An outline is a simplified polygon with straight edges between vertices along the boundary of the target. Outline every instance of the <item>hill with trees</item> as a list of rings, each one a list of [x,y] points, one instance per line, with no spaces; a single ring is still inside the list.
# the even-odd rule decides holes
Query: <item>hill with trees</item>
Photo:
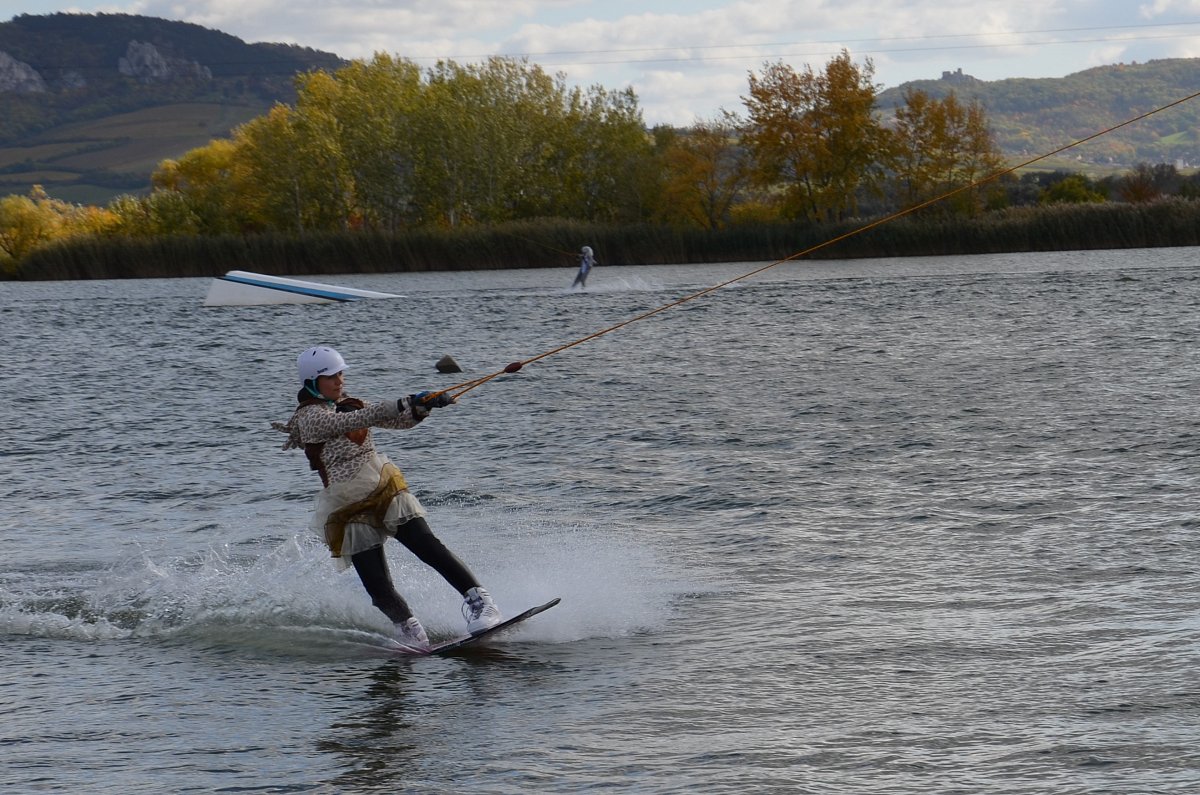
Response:
[[[43,185],[49,195],[72,202],[102,204],[123,193],[145,193],[156,164],[229,135],[234,128],[264,114],[275,102],[294,103],[296,75],[315,70],[335,71],[347,62],[333,54],[285,44],[249,44],[234,36],[188,23],[133,15],[61,13],[41,16],[22,15],[0,25],[0,194],[28,194],[34,184]],[[1200,59],[1172,59],[1092,68],[1061,78],[982,81],[958,71],[880,91],[876,108],[886,119],[904,104],[904,93],[919,90],[935,100],[945,99],[952,90],[963,103],[980,102],[1002,155],[1010,162],[1039,155],[1186,96],[1200,84]],[[1078,169],[1099,177],[1145,162],[1192,168],[1200,163],[1200,103],[1188,102],[1041,163],[1037,167]]]
[[[1192,95],[1200,86],[1200,59],[1158,59],[1140,64],[1121,64],[1092,68],[1060,78],[1017,78],[983,82],[959,70],[944,73],[940,79],[915,81],[880,92],[877,105],[886,115],[902,104],[905,91],[918,90],[939,99],[953,92],[963,101],[978,100],[985,109],[996,141],[1004,155],[1013,160],[1036,156],[1104,130],[1119,123]],[[1193,100],[1152,116],[1071,150],[1069,156],[1077,167],[1128,168],[1139,162],[1168,163],[1190,168],[1200,165],[1200,100]]]
[[[0,24],[0,93],[5,111],[0,115],[0,193],[27,193],[33,184],[43,184],[51,194],[74,201],[101,202],[121,192],[145,191],[156,163],[227,134],[236,126],[265,112],[273,103],[295,101],[294,76],[310,70],[340,68],[346,61],[330,53],[284,44],[249,44],[233,36],[188,23],[124,14],[22,15]]]
[[[872,62],[857,64],[845,49],[820,70],[777,62],[750,76],[745,118],[727,112],[689,128],[646,127],[633,90],[573,87],[526,60],[494,57],[482,64],[442,63],[429,69],[385,53],[332,70],[313,69],[295,76],[296,98],[154,167],[151,192],[120,195],[104,206],[67,203],[36,187],[29,194],[0,197],[0,268],[13,279],[190,275],[248,260],[288,270],[310,261],[294,255],[297,245],[328,260],[326,268],[484,267],[471,240],[487,240],[491,267],[510,267],[567,256],[582,223],[594,230],[585,238],[644,262],[679,261],[682,237],[710,244],[703,257],[767,258],[781,238],[817,240],[805,253],[887,256],[985,251],[1197,244],[1200,175],[1183,175],[1174,164],[1137,162],[1131,172],[1098,180],[1070,170],[1002,173],[1004,159],[980,97],[947,92],[940,98],[910,85],[890,113],[882,112]],[[201,63],[130,45],[120,69],[148,81],[173,70],[184,80],[210,80]],[[850,249],[836,229],[855,225],[868,234]],[[944,82],[970,82],[957,72]],[[11,69],[10,79],[35,80]]]

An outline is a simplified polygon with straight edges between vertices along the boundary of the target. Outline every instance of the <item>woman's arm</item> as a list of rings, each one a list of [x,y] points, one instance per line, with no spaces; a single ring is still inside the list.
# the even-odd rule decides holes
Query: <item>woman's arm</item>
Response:
[[[298,425],[301,441],[306,444],[325,442],[351,431],[372,427],[395,429],[406,429],[414,426],[421,420],[414,416],[412,409],[402,401],[389,400],[367,405],[361,409],[340,413],[328,404],[304,406],[297,413],[295,419]]]

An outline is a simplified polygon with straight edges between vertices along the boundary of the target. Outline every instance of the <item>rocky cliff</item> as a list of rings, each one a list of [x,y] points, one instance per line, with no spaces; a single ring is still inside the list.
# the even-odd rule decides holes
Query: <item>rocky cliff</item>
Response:
[[[212,80],[211,69],[195,61],[164,56],[152,43],[130,40],[123,56],[111,65],[114,72],[146,84],[181,79]],[[48,88],[47,80],[32,66],[0,50],[0,93],[12,93],[33,94],[46,92]],[[60,79],[63,88],[78,89],[87,84],[79,72],[64,72]]]
[[[144,83],[185,78],[212,80],[211,70],[195,61],[164,57],[153,44],[134,40],[129,42],[125,55],[118,60],[117,69],[122,75],[135,78]]]
[[[27,94],[42,93],[46,91],[46,83],[38,72],[28,64],[18,60],[4,52],[0,51],[0,93],[20,93]]]

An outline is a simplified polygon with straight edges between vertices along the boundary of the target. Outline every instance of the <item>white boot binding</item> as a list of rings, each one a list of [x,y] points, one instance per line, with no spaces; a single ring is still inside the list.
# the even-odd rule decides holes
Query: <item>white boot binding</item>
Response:
[[[488,592],[483,587],[476,587],[467,591],[464,599],[463,614],[467,622],[467,632],[473,636],[502,622],[502,615]]]
[[[426,632],[418,619],[414,616],[404,621],[395,624],[395,641],[406,650],[410,650],[414,653],[427,653],[430,649],[430,643]]]

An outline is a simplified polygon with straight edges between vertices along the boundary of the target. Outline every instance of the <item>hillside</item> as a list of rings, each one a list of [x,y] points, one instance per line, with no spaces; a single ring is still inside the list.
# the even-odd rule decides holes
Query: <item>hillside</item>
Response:
[[[118,194],[146,190],[155,164],[228,134],[234,127],[266,111],[275,101],[292,102],[294,75],[312,69],[335,69],[346,63],[334,54],[283,44],[249,44],[233,36],[189,23],[120,14],[55,14],[42,16],[22,15],[0,25],[0,195],[28,193],[33,184],[42,184],[52,196],[74,202],[103,204]],[[1093,68],[1060,78],[981,81],[957,71],[882,91],[879,107],[890,114],[910,87],[940,98],[952,90],[963,100],[981,100],[1003,152],[1012,162],[1037,156],[1189,95],[1200,86],[1200,59],[1173,59]],[[1192,169],[1200,164],[1200,100],[1167,110],[1037,165],[1041,168],[1067,168],[1100,174],[1127,169],[1138,162],[1171,163]]]
[[[293,76],[309,69],[334,69],[345,62],[333,54],[284,44],[249,44],[233,36],[188,23],[120,14],[54,14],[42,16],[22,15],[0,25],[0,181],[0,194],[27,193],[31,184],[42,184],[56,197],[79,202],[103,202],[117,194],[145,189],[153,165],[228,133],[235,126],[260,114],[276,102],[294,99]]]
[[[985,108],[1001,149],[1012,161],[1039,155],[1101,131],[1139,115],[1187,97],[1200,89],[1200,59],[1163,59],[1140,64],[1122,64],[1092,68],[1060,78],[981,81],[959,71],[944,73],[940,79],[911,82],[880,93],[880,108],[888,113],[903,102],[903,93],[911,87],[941,99],[952,90],[962,100],[978,99]],[[1200,99],[1187,102],[1074,148],[1058,160],[1075,168],[1126,168],[1138,162],[1177,163],[1189,168],[1200,165]]]

